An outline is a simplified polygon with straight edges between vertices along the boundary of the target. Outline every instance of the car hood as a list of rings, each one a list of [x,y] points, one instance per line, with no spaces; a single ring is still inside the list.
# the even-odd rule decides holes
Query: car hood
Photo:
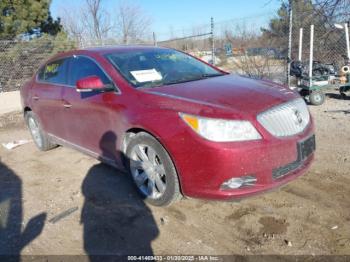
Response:
[[[191,101],[196,103],[228,110],[232,109],[237,112],[243,112],[255,115],[269,108],[297,97],[299,96],[293,91],[281,85],[269,81],[252,79],[244,77],[232,75],[226,75],[224,76],[216,77],[195,81],[147,89],[147,92],[164,96],[170,97],[177,100]]]

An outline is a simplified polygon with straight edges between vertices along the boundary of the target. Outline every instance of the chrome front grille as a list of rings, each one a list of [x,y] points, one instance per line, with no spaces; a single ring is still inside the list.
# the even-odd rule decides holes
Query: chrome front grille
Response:
[[[298,98],[289,102],[279,105],[268,110],[258,115],[257,120],[268,132],[277,137],[285,137],[295,135],[302,132],[308,125],[310,121],[310,115],[307,106],[305,102],[302,98]]]

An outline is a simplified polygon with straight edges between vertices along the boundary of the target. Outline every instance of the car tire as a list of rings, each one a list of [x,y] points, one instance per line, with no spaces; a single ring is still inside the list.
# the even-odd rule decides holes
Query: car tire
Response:
[[[322,76],[323,74],[324,73],[320,70],[318,69],[314,69],[316,70],[313,70],[313,76]]]
[[[309,96],[309,90],[303,89],[302,88],[299,92],[300,96],[302,96],[305,100],[305,97]]]
[[[133,136],[127,146],[126,154],[127,160],[127,168],[133,180],[135,185],[143,198],[150,204],[156,206],[168,206],[179,200],[182,196],[180,190],[179,179],[173,162],[164,147],[152,136],[145,132],[141,132]]]
[[[28,128],[35,144],[40,151],[47,151],[57,147],[57,145],[51,142],[50,139],[47,134],[42,128],[39,121],[37,116],[31,111],[25,113],[25,120]]]
[[[311,92],[309,96],[309,100],[311,104],[316,106],[321,105],[323,104],[325,100],[325,96],[322,92],[318,91],[315,91]]]

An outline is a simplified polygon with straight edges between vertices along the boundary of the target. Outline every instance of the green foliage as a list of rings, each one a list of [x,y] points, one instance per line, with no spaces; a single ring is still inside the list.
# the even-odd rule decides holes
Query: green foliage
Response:
[[[52,0],[0,0],[0,39],[13,39],[20,34],[25,33],[31,33],[33,29],[41,28],[43,33],[47,33],[52,35],[56,35],[61,30],[60,19],[54,21],[49,12],[49,7]]]
[[[62,27],[60,18],[59,18],[56,20],[53,19],[50,12],[49,11],[47,20],[41,22],[40,28],[42,33],[48,34],[54,36],[55,36],[60,32],[62,31]]]
[[[283,1],[281,6],[277,13],[277,17],[272,19],[269,24],[268,28],[263,28],[261,29],[263,33],[266,37],[288,37],[289,31],[289,11],[290,7],[288,2]],[[299,28],[308,25],[310,25],[312,20],[315,21],[315,14],[317,13],[315,10],[311,0],[292,0],[293,20],[293,28]]]

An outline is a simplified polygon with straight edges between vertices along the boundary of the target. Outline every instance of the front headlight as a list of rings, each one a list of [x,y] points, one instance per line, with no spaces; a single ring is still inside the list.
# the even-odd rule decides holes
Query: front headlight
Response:
[[[228,120],[208,118],[196,116],[180,113],[180,117],[195,131],[200,135],[205,138],[212,141],[219,142],[245,141],[262,139],[259,133],[249,121],[233,120]]]

